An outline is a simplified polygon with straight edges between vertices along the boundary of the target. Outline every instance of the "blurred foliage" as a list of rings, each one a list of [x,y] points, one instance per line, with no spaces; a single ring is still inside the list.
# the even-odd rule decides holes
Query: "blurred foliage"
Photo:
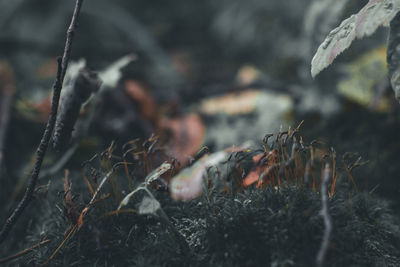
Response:
[[[334,65],[312,81],[309,71],[311,58],[323,38],[343,19],[356,12],[369,1],[294,0],[290,1],[241,0],[170,1],[86,0],[73,47],[72,57],[77,64],[84,62],[102,78],[104,87],[84,104],[74,130],[70,147],[60,153],[50,152],[46,158],[35,197],[28,211],[18,223],[7,241],[2,257],[48,239],[52,241],[9,265],[36,265],[46,262],[63,240],[68,240],[54,256],[53,265],[222,266],[313,266],[322,236],[323,226],[320,212],[319,176],[324,155],[328,154],[327,162],[332,163],[333,152],[327,148],[334,146],[339,156],[354,151],[370,163],[353,171],[354,183],[350,181],[345,166],[338,156],[335,170],[337,181],[330,183],[329,211],[334,227],[326,261],[327,266],[398,266],[400,237],[398,217],[399,204],[398,107],[388,81],[383,48],[387,31],[381,28],[373,37],[352,44],[355,48],[344,52]],[[73,2],[58,0],[0,0],[0,60],[13,74],[6,77],[7,85],[16,91],[5,149],[7,172],[0,190],[0,218],[2,222],[22,192],[33,161],[33,155],[49,110],[49,93],[56,71],[55,57],[61,54]],[[304,139],[319,138],[313,154],[316,158],[315,179],[308,171],[308,181],[305,177],[311,151],[292,153],[291,147],[276,143],[278,157],[273,153],[263,158],[266,147],[261,136],[304,120]],[[172,177],[190,173],[183,180],[203,195],[183,203],[172,200],[168,187]],[[117,210],[122,198],[140,186],[147,175],[167,160],[173,167],[148,186],[149,194],[142,190],[133,196],[123,209]],[[202,159],[197,153],[204,144],[217,153],[223,149],[230,158],[212,167],[200,163]],[[283,172],[260,182],[261,178],[279,157],[279,164],[290,161],[290,155],[300,155],[302,162],[294,170],[283,168]],[[200,184],[190,183],[199,164],[206,177]],[[233,151],[241,144],[253,144],[250,150]],[[89,205],[97,188],[102,188],[93,205]],[[98,154],[113,139],[113,146]],[[108,175],[104,187],[100,187],[101,180]],[[1,75],[0,90],[6,88]],[[112,165],[123,161],[114,171]]]

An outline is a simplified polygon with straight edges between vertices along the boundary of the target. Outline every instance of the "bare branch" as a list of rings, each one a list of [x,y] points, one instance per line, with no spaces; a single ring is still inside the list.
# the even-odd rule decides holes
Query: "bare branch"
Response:
[[[58,68],[56,80],[53,88],[52,109],[42,138],[38,148],[36,160],[32,173],[30,177],[28,186],[22,199],[11,215],[6,221],[0,233],[0,244],[4,241],[11,229],[15,224],[19,217],[27,206],[32,198],[32,197],[40,171],[43,160],[53,131],[56,120],[60,96],[65,75],[69,60],[73,36],[78,23],[78,18],[83,1],[84,0],[76,0],[74,11],[69,28],[68,27],[66,42],[62,59],[58,58]]]

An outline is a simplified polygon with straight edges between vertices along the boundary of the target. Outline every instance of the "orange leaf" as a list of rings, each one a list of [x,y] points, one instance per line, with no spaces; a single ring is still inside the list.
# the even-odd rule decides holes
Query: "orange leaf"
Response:
[[[167,144],[169,148],[168,150],[171,155],[175,158],[179,160],[182,165],[185,165],[188,161],[190,156],[194,156],[201,147],[204,141],[206,129],[199,115],[197,114],[190,114],[184,117],[171,119],[165,118],[160,120],[159,126],[164,135],[168,135],[169,132],[172,135],[167,139],[168,143]]]
[[[250,172],[246,177],[243,182],[243,186],[247,187],[254,183],[258,181],[259,177],[259,175],[258,170],[254,170]]]

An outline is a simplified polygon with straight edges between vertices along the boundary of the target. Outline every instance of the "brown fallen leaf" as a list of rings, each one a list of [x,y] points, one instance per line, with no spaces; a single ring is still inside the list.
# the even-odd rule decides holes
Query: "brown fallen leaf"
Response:
[[[258,181],[261,174],[264,171],[265,167],[266,166],[260,165],[260,161],[261,159],[264,155],[264,153],[261,153],[254,156],[253,156],[252,160],[256,167],[251,171],[249,173],[244,179],[243,182],[243,186],[247,187],[254,183]]]
[[[139,111],[143,117],[153,123],[156,123],[158,114],[157,106],[151,95],[145,85],[137,81],[131,80],[126,81],[124,86],[125,90],[129,97],[139,105]]]
[[[257,182],[257,187],[259,187],[264,184],[265,184],[265,181],[261,181],[260,178],[262,176],[266,177],[269,176],[274,169],[273,166],[275,166],[277,161],[277,157],[278,157],[276,150],[271,150],[273,151],[269,151],[265,156],[265,153],[261,153],[256,155],[252,158],[254,165],[255,166],[243,180],[243,186],[247,187]],[[262,164],[261,160],[266,160]]]
[[[160,136],[163,137],[167,144],[168,150],[172,156],[180,161],[182,165],[185,165],[188,161],[190,157],[194,156],[201,147],[204,141],[206,130],[206,128],[202,120],[199,115],[194,113],[186,116],[172,119],[168,118],[162,118],[159,122]]]

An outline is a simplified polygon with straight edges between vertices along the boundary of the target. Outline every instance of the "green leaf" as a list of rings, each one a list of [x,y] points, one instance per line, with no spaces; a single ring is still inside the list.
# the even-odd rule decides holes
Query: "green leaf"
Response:
[[[396,98],[400,101],[400,78],[399,80],[400,74],[400,13],[390,22],[390,29],[388,45],[387,52],[387,61],[390,81],[393,89],[395,93]]]
[[[353,15],[341,23],[340,26],[331,31],[318,49],[312,60],[311,67],[311,74],[313,78],[321,71],[331,64],[336,57],[349,47],[354,40],[363,38],[364,36],[368,36],[374,33],[378,27],[383,25],[386,26],[393,19],[400,9],[400,0],[371,0],[358,13]]]

